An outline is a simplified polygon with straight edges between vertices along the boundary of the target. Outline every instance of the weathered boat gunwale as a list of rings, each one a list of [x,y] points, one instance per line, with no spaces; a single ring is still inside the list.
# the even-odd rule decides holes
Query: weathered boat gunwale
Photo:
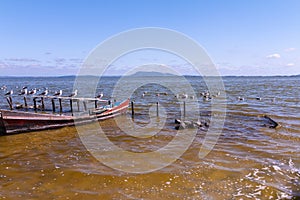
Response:
[[[126,112],[128,108],[129,104],[129,99],[124,101],[115,107],[109,108],[105,111],[98,114],[91,114],[87,112],[82,115],[78,116],[63,115],[53,114],[46,114],[27,112],[20,111],[0,110],[0,135],[5,135],[14,134],[33,131],[51,129],[59,128],[67,126],[79,125],[93,122],[97,121],[101,121],[106,119],[111,118]]]

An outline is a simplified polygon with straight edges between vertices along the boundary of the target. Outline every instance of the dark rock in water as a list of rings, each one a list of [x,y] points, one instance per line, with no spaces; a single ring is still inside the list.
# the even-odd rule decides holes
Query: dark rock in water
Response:
[[[194,123],[191,121],[184,121],[185,124],[187,128],[195,128]]]
[[[196,121],[198,122],[190,121],[182,121],[178,119],[175,119],[175,125],[176,123],[175,129],[178,130],[182,130],[187,128],[192,129],[200,128],[205,127],[209,127],[209,124],[206,122]]]
[[[175,128],[177,130],[181,130],[186,129],[186,124],[184,122],[180,122],[182,123],[176,125]]]
[[[263,116],[263,117],[268,120],[269,124],[270,123],[272,124],[268,127],[271,128],[275,128],[273,129],[279,128],[282,126],[268,116],[266,115]]]
[[[295,200],[300,200],[300,182],[296,179],[292,179],[291,181],[292,185],[291,187],[292,191],[292,196],[294,196],[290,199]],[[299,172],[298,174],[300,175]]]
[[[198,127],[202,127],[203,126],[201,122],[199,121],[193,123]]]
[[[209,126],[208,122],[205,122],[204,125],[205,127],[209,127]]]
[[[175,119],[175,124],[180,124],[181,122],[181,120],[177,119]]]
[[[175,125],[176,123],[175,129],[178,130],[182,130],[187,128],[190,129],[195,129],[197,128],[203,130],[207,130],[210,126],[209,121],[196,121],[198,122],[190,121],[182,121],[179,119],[175,119]],[[258,117],[264,120],[265,124],[263,126],[274,129],[280,128],[282,126],[267,115],[263,115]],[[256,120],[254,117],[253,120]]]
[[[297,190],[299,191],[293,191],[292,196],[293,194],[292,200],[300,200],[300,189]]]

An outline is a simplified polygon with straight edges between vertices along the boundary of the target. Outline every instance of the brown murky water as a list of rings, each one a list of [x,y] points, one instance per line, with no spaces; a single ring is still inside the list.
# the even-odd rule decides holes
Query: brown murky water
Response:
[[[226,104],[227,108],[226,120],[222,133],[212,151],[203,159],[198,158],[198,154],[206,134],[206,130],[199,130],[191,145],[185,153],[171,165],[153,172],[142,174],[134,174],[115,170],[103,164],[94,158],[82,143],[75,127],[70,127],[54,130],[48,130],[23,134],[0,137],[0,199],[292,199],[300,196],[300,79],[296,77],[266,78],[258,77],[228,78],[224,79],[227,96]],[[180,115],[178,108],[179,103],[173,95],[165,95],[155,96],[155,91],[169,92],[166,88],[150,84],[139,88],[131,97],[136,103],[136,115],[134,121],[137,125],[146,125],[149,121],[149,107],[158,100],[164,107],[168,115],[164,128],[156,135],[148,139],[138,139],[127,135],[119,128],[114,119],[100,122],[101,127],[109,139],[116,145],[126,150],[136,152],[151,151],[160,148],[170,142],[177,133],[174,127],[173,119]],[[277,130],[264,126],[267,122],[258,117],[263,114],[267,114],[283,126]],[[197,95],[200,111],[204,113],[200,119],[209,121],[210,116],[203,111],[209,110],[211,106],[209,101],[203,101],[201,97]],[[206,90],[205,84],[196,77],[189,77],[190,82],[198,93]],[[21,85],[28,84],[29,80],[12,81],[2,80],[9,86],[17,84]],[[112,77],[112,82],[105,81],[107,85],[99,86],[99,90],[109,90],[114,81]],[[71,89],[72,80],[52,83],[55,88],[67,83]],[[36,85],[47,84],[47,81],[35,80]],[[126,121],[130,119],[129,114],[117,119]],[[87,132],[93,129],[93,124],[84,126]],[[141,98],[142,93],[147,90],[149,95]],[[238,96],[244,97],[243,101],[237,100]],[[136,78],[135,82],[144,80]],[[172,78],[167,80],[172,84]],[[185,92],[183,87],[178,89]],[[262,99],[256,100],[259,95]]]

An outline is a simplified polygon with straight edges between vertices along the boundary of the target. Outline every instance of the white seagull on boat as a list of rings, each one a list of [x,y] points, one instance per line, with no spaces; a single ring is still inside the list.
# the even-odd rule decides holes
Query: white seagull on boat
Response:
[[[22,92],[18,94],[20,95],[27,95],[28,93],[27,87],[22,87],[25,88],[20,91]]]
[[[44,96],[48,95],[48,89],[46,89],[46,90],[39,94],[40,95]]]
[[[61,96],[62,94],[62,90],[57,91],[54,95],[55,96]]]
[[[78,90],[76,89],[72,94],[67,97],[76,97],[77,95]]]
[[[36,94],[37,90],[36,88],[31,90],[30,89],[29,94],[33,95]]]
[[[102,92],[100,94],[95,97],[101,99],[104,95]]]
[[[12,95],[13,94],[13,90],[11,90],[4,95],[8,96],[6,95]]]

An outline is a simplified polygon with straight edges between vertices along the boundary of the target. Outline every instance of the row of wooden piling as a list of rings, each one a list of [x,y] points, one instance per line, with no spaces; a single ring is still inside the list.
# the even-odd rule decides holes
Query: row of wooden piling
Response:
[[[131,101],[131,115],[133,119],[135,114],[134,107],[134,101]],[[186,103],[184,100],[183,105],[183,116],[186,117]],[[156,102],[156,116],[159,117],[159,102]]]
[[[84,109],[84,111],[87,111],[88,109],[87,105],[87,101],[93,101],[95,102],[94,106],[96,110],[98,106],[98,101],[103,101],[105,100],[101,100],[92,98],[76,98],[56,97],[47,97],[39,96],[37,97],[33,97],[33,107],[34,111],[38,111],[37,101],[40,97],[41,106],[41,110],[44,111],[45,109],[45,98],[49,98],[51,99],[52,111],[54,113],[56,112],[56,108],[55,99],[58,99],[59,105],[59,112],[61,113],[63,112],[63,108],[62,101],[63,99],[68,100],[69,100],[70,110],[71,114],[74,111],[73,104],[75,101],[77,104],[77,110],[79,113],[80,109],[80,100],[82,100]],[[8,95],[7,100],[8,104],[11,110],[13,110],[13,104],[12,97]],[[131,101],[131,114],[133,118],[135,114],[134,106],[134,101]],[[25,96],[23,97],[24,103],[24,108],[28,110],[28,102],[26,97]],[[185,118],[186,114],[186,103],[184,100],[183,105],[183,115]],[[156,102],[156,116],[159,117],[159,102]],[[113,102],[107,101],[112,106],[113,108]]]
[[[37,100],[40,99],[41,105],[41,110],[44,111],[45,109],[45,98],[51,98],[52,110],[53,113],[56,112],[56,108],[55,99],[58,99],[59,103],[59,112],[61,113],[63,112],[63,108],[62,101],[63,99],[68,100],[69,100],[69,102],[71,113],[73,113],[73,102],[75,102],[77,103],[77,107],[78,113],[80,110],[80,102],[82,99],[84,110],[85,111],[89,110],[88,109],[87,105],[87,101],[94,101],[95,103],[95,109],[97,109],[99,101],[106,102],[110,103],[110,101],[102,100],[94,98],[75,98],[57,97],[50,97],[36,96],[38,97],[33,97],[33,108],[35,112],[36,110],[37,112],[38,108]],[[6,97],[10,110],[13,110],[13,101],[11,96]],[[25,96],[23,97],[24,103],[24,108],[27,109],[28,109],[28,102],[26,97]]]

